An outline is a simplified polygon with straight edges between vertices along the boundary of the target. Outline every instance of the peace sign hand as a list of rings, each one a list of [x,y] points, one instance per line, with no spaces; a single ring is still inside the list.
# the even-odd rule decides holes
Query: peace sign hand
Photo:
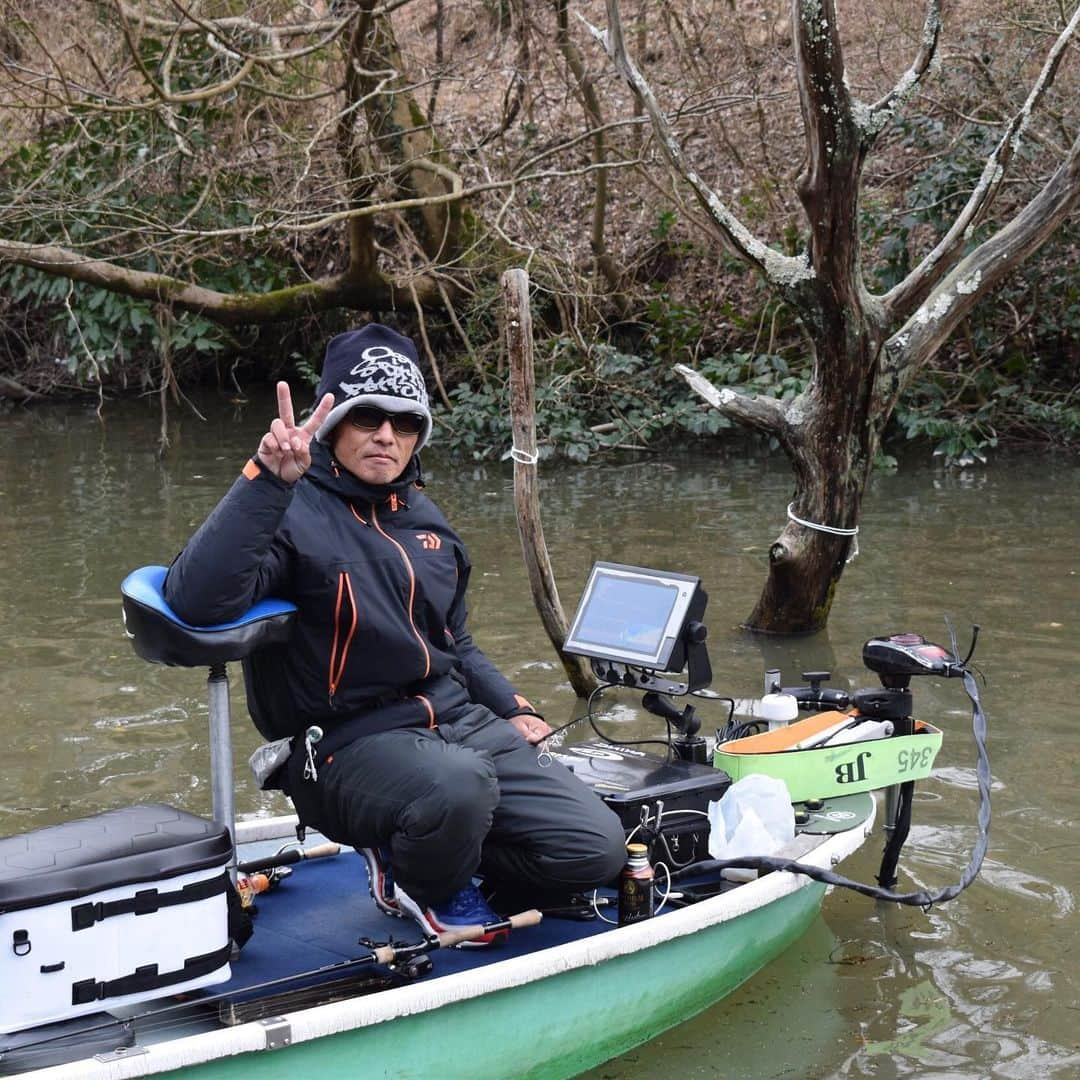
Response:
[[[277,395],[278,415],[271,423],[269,431],[262,437],[257,452],[258,459],[263,466],[287,484],[294,484],[307,470],[311,464],[310,443],[319,427],[333,408],[334,398],[332,394],[324,395],[307,421],[301,426],[296,425],[290,389],[286,382],[282,381],[276,385]]]

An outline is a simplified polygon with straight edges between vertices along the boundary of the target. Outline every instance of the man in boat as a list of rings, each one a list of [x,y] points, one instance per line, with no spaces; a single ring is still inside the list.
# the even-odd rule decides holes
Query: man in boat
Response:
[[[499,889],[563,895],[607,883],[617,875],[626,857],[621,823],[597,797],[558,763],[540,767],[535,747],[552,731],[544,720],[477,647],[466,627],[466,591],[471,566],[461,540],[423,490],[419,453],[430,437],[432,420],[414,343],[385,326],[373,324],[334,337],[327,346],[316,407],[308,420],[297,424],[287,383],[278,383],[278,414],[233,486],[174,561],[165,584],[166,599],[183,619],[198,626],[232,621],[262,597],[293,600],[299,611],[290,641],[262,649],[243,663],[251,716],[266,739],[292,739],[291,754],[278,776],[304,824],[366,852],[374,901],[387,914],[410,914],[430,932],[497,919],[472,882],[478,870]]]

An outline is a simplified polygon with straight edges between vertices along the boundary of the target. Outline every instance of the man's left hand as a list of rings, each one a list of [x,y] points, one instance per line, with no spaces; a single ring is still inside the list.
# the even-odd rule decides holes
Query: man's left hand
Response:
[[[552,733],[552,728],[540,717],[529,714],[518,714],[508,718],[508,720],[530,744],[537,744]]]

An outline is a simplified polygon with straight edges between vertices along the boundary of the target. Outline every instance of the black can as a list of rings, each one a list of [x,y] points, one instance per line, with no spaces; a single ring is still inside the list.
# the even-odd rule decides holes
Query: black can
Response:
[[[628,844],[628,859],[620,877],[619,898],[619,925],[626,925],[650,918],[654,915],[654,873],[648,858],[648,850],[645,844]]]

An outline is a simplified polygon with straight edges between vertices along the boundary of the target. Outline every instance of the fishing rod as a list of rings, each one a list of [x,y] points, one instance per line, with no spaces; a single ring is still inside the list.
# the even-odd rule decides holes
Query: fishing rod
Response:
[[[335,856],[340,853],[341,847],[336,843],[328,842],[306,848],[290,845],[286,845],[273,855],[256,858],[238,865],[237,870],[242,873],[255,873],[289,866],[302,861]]]
[[[150,1020],[156,1025],[189,1011],[227,1002],[239,995],[253,995],[301,981],[339,975],[373,964],[382,965],[394,970],[402,970],[407,978],[415,978],[430,971],[430,960],[426,968],[409,970],[410,966],[426,958],[427,954],[442,948],[449,948],[473,940],[486,934],[535,926],[542,921],[542,913],[535,909],[529,909],[495,922],[471,925],[427,935],[419,942],[407,943],[390,941],[383,944],[370,943],[369,951],[364,955],[240,988],[228,989],[190,1001],[184,1001],[158,1009],[149,1009],[125,1018],[112,1017],[80,1030],[79,1037],[116,1028],[123,1031],[129,1030],[139,1022]],[[52,1043],[71,1037],[72,1033],[68,1031],[45,1036],[19,1046],[20,1051],[47,1046]]]

